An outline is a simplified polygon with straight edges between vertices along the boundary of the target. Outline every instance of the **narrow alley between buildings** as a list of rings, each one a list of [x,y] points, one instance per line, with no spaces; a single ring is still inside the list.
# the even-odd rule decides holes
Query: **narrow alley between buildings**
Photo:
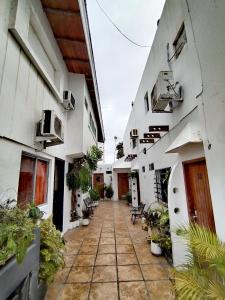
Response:
[[[118,299],[125,300],[148,300],[173,299],[172,288],[170,277],[170,266],[163,257],[157,257],[152,255],[150,251],[150,247],[146,240],[147,233],[141,229],[141,223],[140,218],[134,226],[130,220],[130,215],[129,206],[123,201],[115,202],[107,201],[100,202],[99,206],[95,211],[89,226],[77,228],[69,231],[65,236],[66,243],[65,268],[57,274],[54,282],[49,288],[45,300],[70,300],[68,299],[85,300],[105,299],[114,300]]]

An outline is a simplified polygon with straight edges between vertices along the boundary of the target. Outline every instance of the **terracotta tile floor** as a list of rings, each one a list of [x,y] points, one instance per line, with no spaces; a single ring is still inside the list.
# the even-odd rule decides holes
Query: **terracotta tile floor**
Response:
[[[66,243],[66,248],[65,257],[66,265],[64,269],[59,271],[55,278],[54,283],[49,286],[45,300],[144,300],[169,300],[174,299],[171,288],[170,273],[170,267],[163,257],[154,257],[150,252],[149,244],[145,240],[146,233],[141,229],[140,220],[135,225],[131,225],[129,208],[124,202],[118,202],[105,201],[100,203],[99,207],[95,209],[94,215],[91,219],[89,226],[77,228],[66,233],[65,237]]]

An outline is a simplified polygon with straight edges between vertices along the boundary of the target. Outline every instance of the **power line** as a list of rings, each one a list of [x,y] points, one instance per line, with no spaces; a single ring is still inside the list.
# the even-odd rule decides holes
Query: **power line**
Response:
[[[149,48],[151,46],[149,45],[142,45],[137,43],[131,39],[125,34],[122,31],[114,22],[106,12],[100,4],[98,0],[95,0],[101,10],[105,16],[109,21],[116,29],[120,34],[130,42],[135,45],[139,47],[145,48]]]

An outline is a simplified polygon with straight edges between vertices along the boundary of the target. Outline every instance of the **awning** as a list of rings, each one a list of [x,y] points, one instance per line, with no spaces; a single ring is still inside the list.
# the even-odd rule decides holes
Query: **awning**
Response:
[[[202,138],[200,134],[200,130],[195,126],[191,124],[187,124],[180,133],[175,139],[171,145],[169,146],[165,152],[166,153],[179,153],[186,145],[198,143],[202,143]]]
[[[131,167],[131,162],[128,162],[124,160],[124,157],[123,157],[119,159],[113,163],[112,168],[113,169],[130,169]]]

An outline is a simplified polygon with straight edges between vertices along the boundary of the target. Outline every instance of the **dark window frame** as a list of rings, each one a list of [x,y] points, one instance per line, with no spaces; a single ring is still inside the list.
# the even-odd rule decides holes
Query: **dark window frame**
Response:
[[[145,110],[146,114],[149,110],[149,100],[148,93],[147,91],[144,97]]]
[[[154,192],[156,201],[166,203],[168,203],[168,182],[171,171],[171,168],[169,167],[167,168],[159,169],[155,170],[154,183]],[[168,179],[167,177],[168,175]]]
[[[184,21],[181,26],[173,43],[173,45],[175,53],[175,58],[177,59],[180,55],[184,47],[187,42],[187,38],[185,26]]]

